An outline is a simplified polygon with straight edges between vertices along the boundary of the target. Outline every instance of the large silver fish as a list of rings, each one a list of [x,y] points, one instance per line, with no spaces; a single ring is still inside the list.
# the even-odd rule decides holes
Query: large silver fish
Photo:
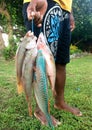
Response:
[[[44,56],[41,50],[39,50],[37,54],[36,61],[36,69],[35,76],[34,87],[34,91],[36,99],[37,102],[39,107],[45,115],[49,126],[53,129],[52,130],[54,129],[54,127],[52,123],[52,120],[49,112],[48,105],[48,81],[46,71],[46,61]]]
[[[46,60],[46,69],[50,84],[51,87],[53,92],[53,95],[55,95],[55,88],[54,90],[55,85],[56,73],[55,61],[52,53],[48,46],[46,44],[43,33],[40,33],[40,34],[37,41],[37,46],[38,50],[42,50],[42,52]]]
[[[25,57],[25,53],[27,48],[31,48],[29,46],[31,45],[29,44],[31,41],[32,45],[30,46],[33,46],[33,44],[36,39],[37,38],[32,38],[34,37],[33,34],[34,33],[28,32],[20,43],[18,48],[16,52],[16,72],[17,82],[17,86],[18,92],[19,94],[23,92],[23,88],[21,79],[22,73],[23,62]]]
[[[19,95],[21,92],[22,94],[23,88],[21,78],[22,74],[22,70],[23,62],[25,55],[26,50],[25,46],[26,46],[27,37],[25,36],[22,41],[23,42],[20,42],[19,46],[16,53],[16,71],[17,83],[17,87]]]
[[[30,35],[32,36],[29,36],[27,40],[29,40],[29,41],[26,46],[25,58],[24,59],[22,70],[22,81],[24,90],[28,104],[29,115],[31,116],[32,114],[31,102],[32,94],[32,87],[33,75],[34,71],[35,61],[37,54],[37,50],[36,37],[34,35]]]

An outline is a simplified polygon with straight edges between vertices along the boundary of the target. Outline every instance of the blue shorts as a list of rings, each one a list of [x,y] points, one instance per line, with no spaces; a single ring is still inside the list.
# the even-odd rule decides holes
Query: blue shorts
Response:
[[[50,0],[46,0],[48,1],[48,8],[43,20],[42,28],[43,29],[37,28],[34,24],[34,32],[36,36],[38,36],[41,30],[43,31],[46,41],[46,42],[49,46],[54,56],[56,64],[66,65],[70,60],[70,56],[69,52],[70,48],[70,42],[71,38],[70,27],[69,12],[66,11],[61,9],[61,7],[55,2]],[[26,11],[28,2],[27,4],[26,2],[23,6],[23,15],[25,24],[27,31],[31,29],[32,29],[32,24],[29,20],[28,22]]]

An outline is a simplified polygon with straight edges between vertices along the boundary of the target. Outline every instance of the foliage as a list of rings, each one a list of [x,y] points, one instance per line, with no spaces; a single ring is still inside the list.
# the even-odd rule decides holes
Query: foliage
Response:
[[[72,59],[70,64],[67,65],[67,77],[65,91],[65,100],[70,104],[75,107],[78,107],[83,112],[83,116],[81,117],[77,117],[67,112],[54,109],[53,105],[55,104],[51,95],[51,91],[49,90],[51,106],[50,110],[52,115],[54,115],[58,120],[62,122],[62,124],[54,129],[57,130],[91,130],[92,126],[92,61],[92,55],[88,55],[90,56],[87,56],[75,59]],[[30,117],[28,115],[28,110],[26,100],[24,94],[20,95],[17,94],[16,80],[15,65],[15,61],[5,61],[1,56],[0,59],[0,129],[3,130],[46,130],[50,129],[46,126],[41,125],[41,124],[34,116]],[[32,109],[34,113],[35,107],[35,103],[32,99]],[[34,100],[34,95],[33,98]]]
[[[10,43],[7,48],[6,46],[3,51],[3,55],[6,60],[10,60],[14,58],[17,48],[17,46],[14,40],[15,39],[12,39],[9,41]]]
[[[1,13],[0,16],[0,27],[1,25],[4,29],[4,32],[8,32],[11,30],[9,29],[8,28],[8,24],[6,23],[8,23],[12,26],[13,32],[13,34],[16,34],[15,29],[14,29],[16,25],[17,27],[17,34],[19,34],[23,36],[25,34],[25,30],[24,23],[22,15],[22,9],[23,1],[21,0],[20,1],[16,0],[17,1],[13,0],[15,1],[7,0],[9,1],[5,0],[1,2],[0,3],[1,7],[3,4],[3,11],[6,11],[7,9],[7,13],[10,15],[10,19],[7,19],[7,16]]]
[[[7,0],[9,1],[5,0],[4,0],[7,6],[7,8],[11,16],[12,22],[13,25],[18,24],[19,25],[23,24],[22,10],[23,0],[18,1],[20,0],[13,0],[15,1]]]
[[[78,1],[74,1],[73,4],[73,10],[75,19],[76,27],[72,35],[73,43],[75,43],[79,41],[83,41],[82,42],[87,41],[91,39],[92,42],[92,0],[83,0],[85,1],[81,0],[76,0]],[[81,42],[80,42],[77,44],[81,44]]]
[[[71,44],[70,49],[70,54],[81,53],[82,51],[80,49],[79,50],[77,46]]]

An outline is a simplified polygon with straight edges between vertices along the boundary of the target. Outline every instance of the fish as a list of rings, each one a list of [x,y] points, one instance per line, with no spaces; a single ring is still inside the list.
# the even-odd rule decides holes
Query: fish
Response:
[[[42,52],[46,60],[46,69],[49,81],[53,94],[54,95],[56,95],[55,88],[56,73],[56,69],[54,57],[48,45],[46,44],[44,36],[42,32],[39,34],[39,36],[37,42],[37,48],[38,50],[42,50]]]
[[[22,73],[22,67],[25,55],[26,50],[25,46],[26,48],[26,42],[27,38],[25,36],[22,41],[20,43],[17,49],[15,58],[16,62],[15,60],[16,70],[17,84],[18,95],[19,94],[23,92],[23,88],[21,79]]]
[[[28,101],[28,106],[29,116],[33,115],[32,114],[32,109],[31,104],[32,100],[31,102],[32,96],[32,89],[33,91],[32,86],[34,72],[35,62],[37,54],[37,50],[36,37],[33,35],[30,36],[30,34],[27,40],[30,41],[26,44],[26,48],[25,57],[23,62],[22,73],[22,82],[24,90],[26,97],[27,103]]]
[[[36,67],[35,74],[34,87],[34,91],[37,103],[39,107],[46,117],[48,124],[52,129],[53,130],[54,128],[53,123],[52,125],[52,121],[49,111],[48,107],[49,109],[48,102],[48,80],[46,72],[46,60],[42,52],[42,50],[38,50],[36,60]]]
[[[15,61],[16,71],[17,85],[18,94],[21,94],[23,91],[23,87],[21,79],[22,74],[22,70],[23,62],[25,57],[26,49],[29,48],[30,48],[30,41],[32,43],[31,48],[34,44],[33,45],[34,41],[36,41],[37,38],[35,37],[34,36],[32,32],[30,31],[27,33],[26,34],[20,43],[17,49],[15,57]]]

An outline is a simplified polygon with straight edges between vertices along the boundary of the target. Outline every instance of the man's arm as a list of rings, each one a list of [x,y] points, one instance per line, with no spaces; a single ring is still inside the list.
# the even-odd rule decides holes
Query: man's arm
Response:
[[[70,28],[72,32],[75,28],[75,22],[73,14],[73,12],[71,12],[70,15]]]

